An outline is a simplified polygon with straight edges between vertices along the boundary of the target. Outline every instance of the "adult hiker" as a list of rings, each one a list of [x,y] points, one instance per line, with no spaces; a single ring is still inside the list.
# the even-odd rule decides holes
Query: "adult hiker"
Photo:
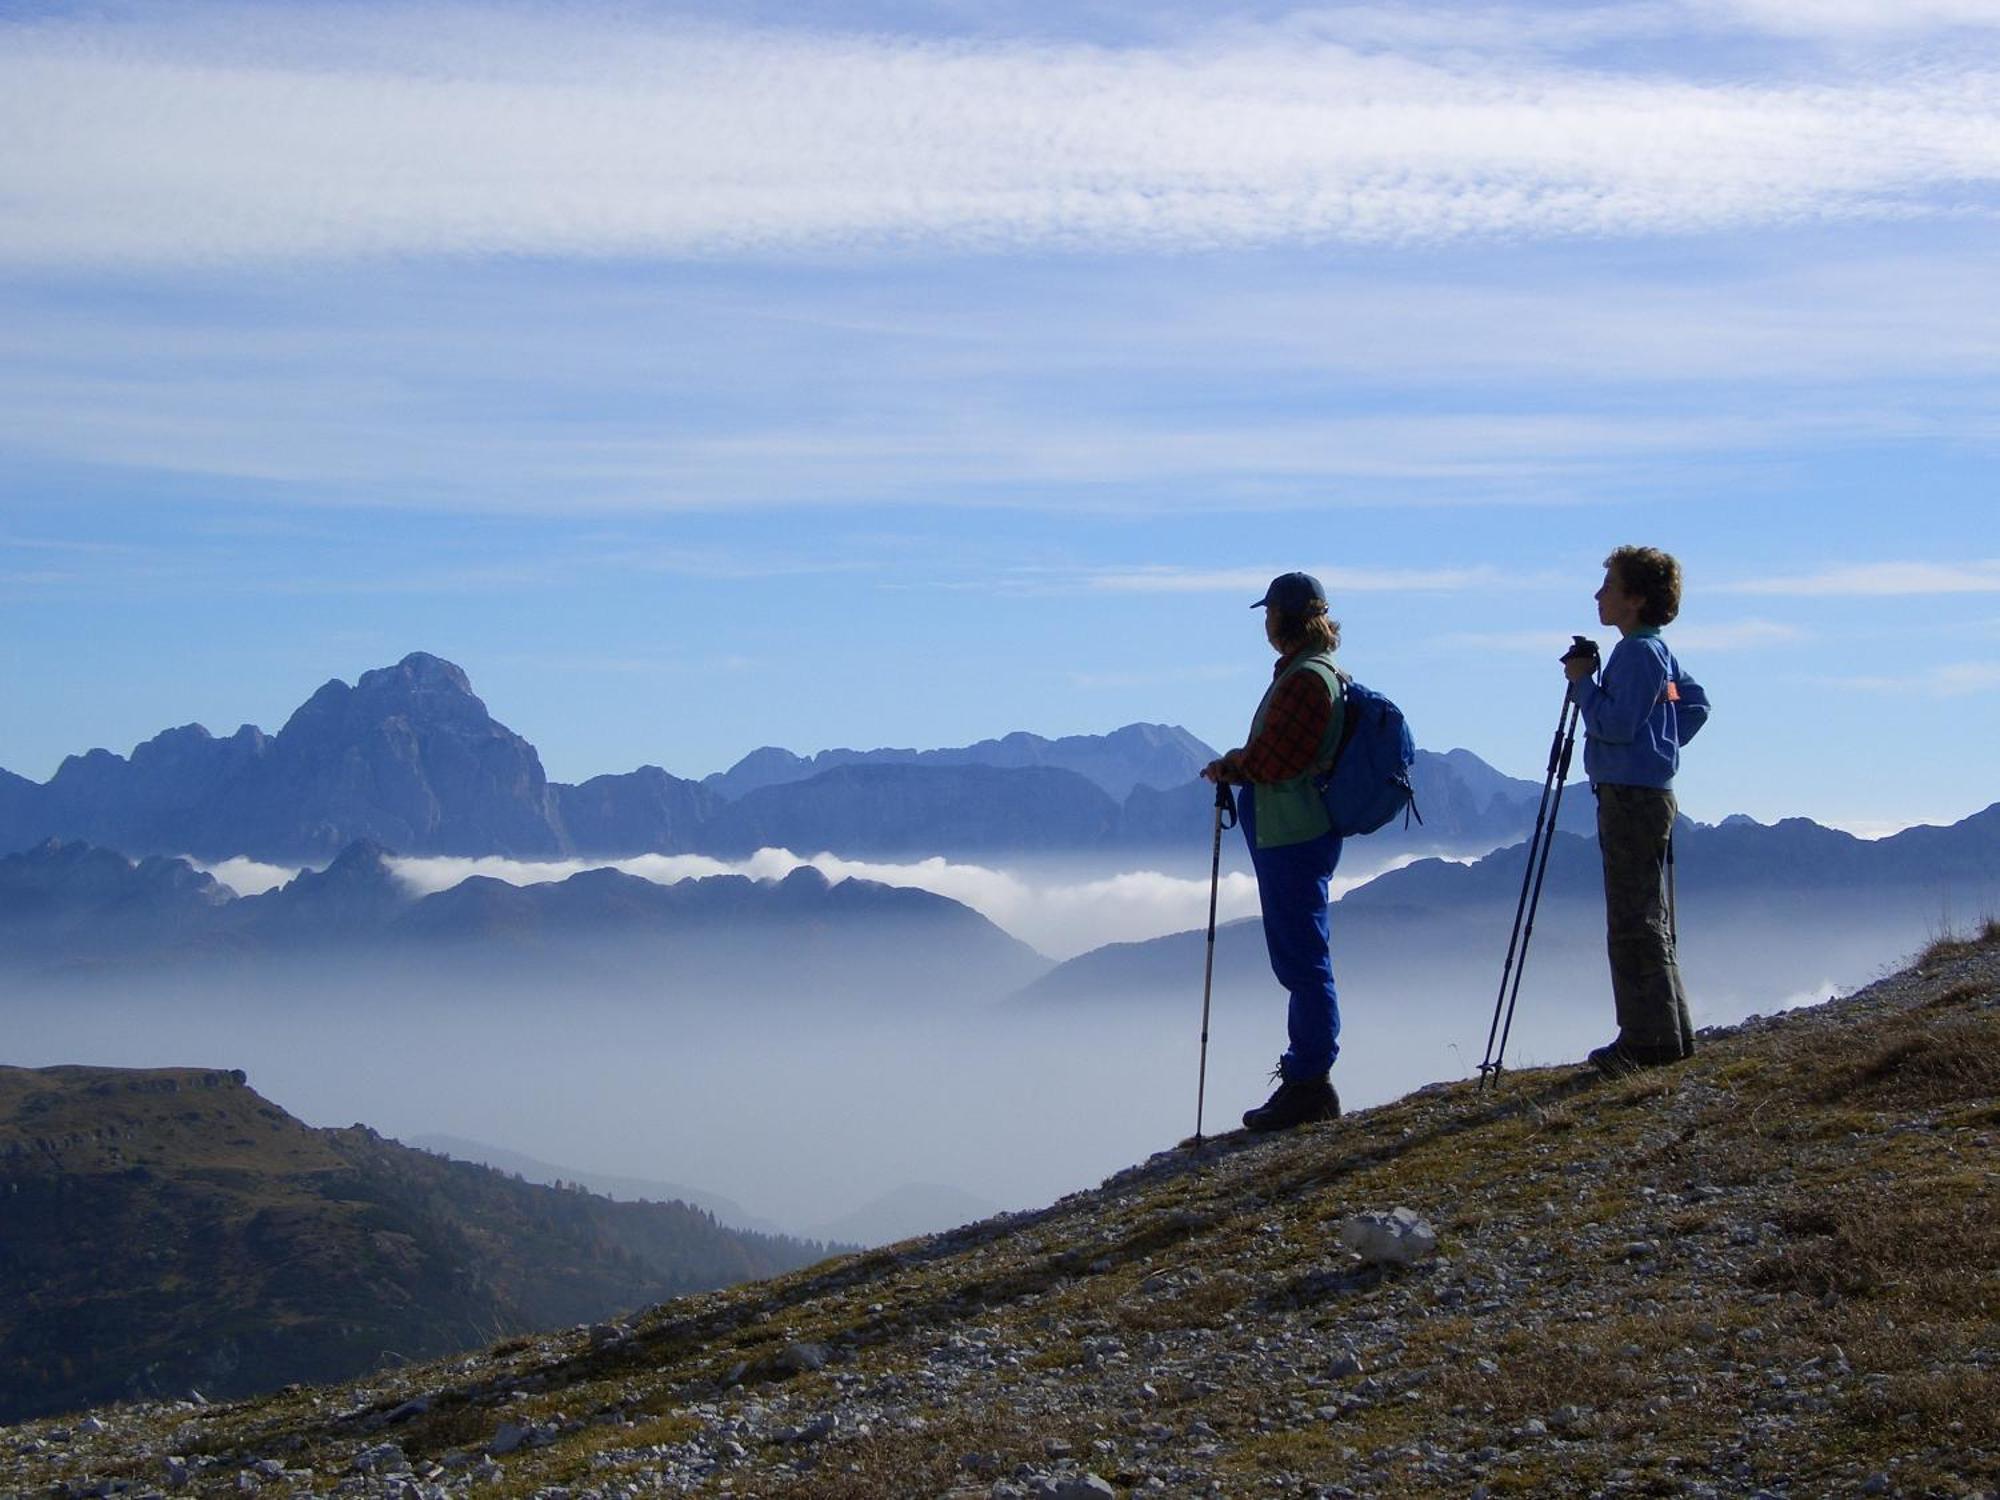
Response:
[[[1343,840],[1332,830],[1314,772],[1331,761],[1341,731],[1343,686],[1332,659],[1339,643],[1339,625],[1329,617],[1327,596],[1317,578],[1294,571],[1275,578],[1255,607],[1264,608],[1265,637],[1280,658],[1251,722],[1248,742],[1205,767],[1204,778],[1248,786],[1239,800],[1240,824],[1255,868],[1267,948],[1275,977],[1289,994],[1288,1045],[1276,1068],[1277,1087],[1265,1103],[1243,1115],[1244,1125],[1254,1131],[1272,1131],[1338,1116],[1341,1107],[1329,1073],[1338,1051],[1339,1013],[1329,945],[1329,880],[1339,860]]]
[[[1595,595],[1600,623],[1618,629],[1621,639],[1597,673],[1594,654],[1573,647],[1562,663],[1586,735],[1585,767],[1595,798],[1606,902],[1607,942],[1618,1035],[1587,1055],[1591,1065],[1611,1077],[1688,1058],[1695,1049],[1695,1032],[1678,964],[1670,903],[1671,842],[1677,807],[1672,785],[1681,746],[1697,734],[1710,714],[1706,692],[1686,674],[1660,635],[1677,616],[1683,585],[1677,559],[1654,547],[1624,546],[1606,558],[1604,581]]]

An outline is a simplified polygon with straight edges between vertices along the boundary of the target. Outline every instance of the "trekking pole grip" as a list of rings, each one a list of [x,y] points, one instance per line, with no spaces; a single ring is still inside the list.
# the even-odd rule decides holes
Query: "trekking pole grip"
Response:
[[[1215,806],[1221,821],[1221,827],[1226,829],[1236,827],[1238,814],[1233,790],[1228,782],[1217,780]]]

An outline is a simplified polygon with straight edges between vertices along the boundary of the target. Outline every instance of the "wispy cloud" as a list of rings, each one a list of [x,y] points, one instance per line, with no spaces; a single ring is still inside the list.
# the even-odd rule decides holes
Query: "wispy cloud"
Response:
[[[2000,593],[2000,560],[1976,560],[1960,563],[1896,561],[1835,566],[1814,573],[1747,580],[1714,586],[1721,592],[1755,595],[1814,597],[1878,597]]]
[[[1682,12],[1694,18],[1741,26],[1779,36],[1830,39],[1883,36],[1894,37],[1961,28],[1982,31],[2000,29],[2000,15],[1987,0],[1682,0]]]
[[[1541,6],[1515,3],[1331,5],[1300,10],[1288,23],[1303,35],[1336,38],[1350,45],[1425,52],[1492,51],[1565,55],[1623,44],[1644,44],[1699,35],[1715,40],[1737,36],[1838,44],[1867,40],[1905,41],[1943,33],[2000,29],[2000,16],[1986,0],[1622,0],[1616,4]]]
[[[1366,568],[1322,564],[1306,566],[1331,594],[1346,592],[1456,592],[1528,586],[1525,578],[1488,566],[1424,569]],[[1291,568],[1276,566],[1257,568],[1203,569],[1164,565],[1151,565],[1101,570],[1088,578],[1090,588],[1117,593],[1240,593],[1248,600],[1261,596],[1273,577]]]
[[[437,254],[700,257],[918,243],[979,251],[1027,247],[1203,250],[1232,245],[1674,234],[1756,225],[1958,211],[2000,181],[2000,73],[1975,61],[1761,85],[1608,73],[1555,63],[1374,54],[1290,28],[1237,28],[1150,47],[894,38],[647,24],[613,10],[369,7],[369,27],[343,28],[333,7],[174,7],[170,24],[147,18],[11,22],[0,58],[0,139],[25,144],[0,157],[0,258],[20,263],[186,262]],[[1827,23],[1880,8],[1768,0],[1769,23]]]
[[[1867,691],[1888,694],[1916,693],[1935,698],[1952,698],[1976,695],[2000,689],[2000,661],[1969,661],[1935,664],[1910,673],[1861,675],[1815,679],[1847,691]]]

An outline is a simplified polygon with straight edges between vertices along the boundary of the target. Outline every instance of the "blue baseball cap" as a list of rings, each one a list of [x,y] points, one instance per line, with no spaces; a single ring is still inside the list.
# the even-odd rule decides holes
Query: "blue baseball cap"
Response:
[[[1310,602],[1327,603],[1327,596],[1320,582],[1312,575],[1302,572],[1292,572],[1280,575],[1272,580],[1263,597],[1250,607],[1274,607],[1288,614],[1302,613]]]

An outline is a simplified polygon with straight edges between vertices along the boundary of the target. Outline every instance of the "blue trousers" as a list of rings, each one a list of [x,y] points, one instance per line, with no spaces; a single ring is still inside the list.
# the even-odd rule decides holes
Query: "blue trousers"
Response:
[[[1325,1077],[1338,1053],[1339,1011],[1330,953],[1328,883],[1340,857],[1343,839],[1331,832],[1303,843],[1259,850],[1255,834],[1254,788],[1242,787],[1238,798],[1240,825],[1246,838],[1258,883],[1264,933],[1273,974],[1289,994],[1288,1028],[1289,1046],[1280,1061],[1281,1076],[1288,1081],[1312,1081]]]

